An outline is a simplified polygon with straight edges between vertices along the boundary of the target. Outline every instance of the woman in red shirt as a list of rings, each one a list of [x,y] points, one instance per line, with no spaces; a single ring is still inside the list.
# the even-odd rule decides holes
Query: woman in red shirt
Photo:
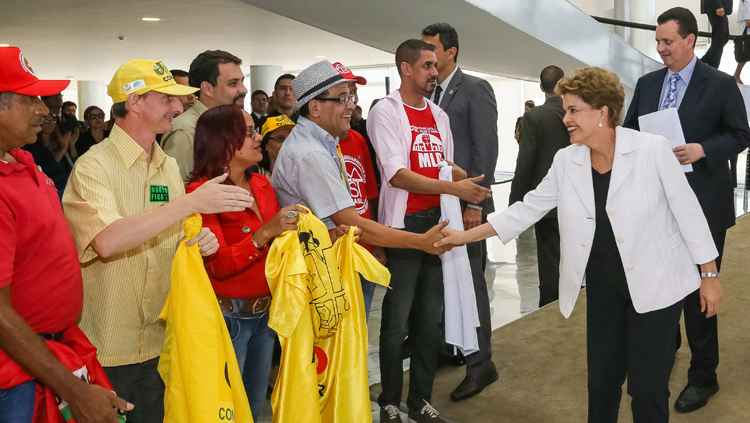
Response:
[[[218,239],[219,249],[214,255],[205,259],[205,265],[224,315],[238,360],[253,414],[257,417],[263,414],[274,345],[275,335],[268,325],[268,311],[271,299],[265,275],[265,259],[270,241],[285,230],[297,229],[298,213],[304,211],[295,205],[280,210],[275,193],[268,179],[255,171],[262,156],[259,136],[250,115],[235,105],[224,105],[209,110],[202,114],[197,123],[195,135],[195,166],[186,190],[192,192],[210,179],[228,172],[225,183],[245,187],[254,198],[252,207],[243,211],[202,216],[204,226],[210,228]]]

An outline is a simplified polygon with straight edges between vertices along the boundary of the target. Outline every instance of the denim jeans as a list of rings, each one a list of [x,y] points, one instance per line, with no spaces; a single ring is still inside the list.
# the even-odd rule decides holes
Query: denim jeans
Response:
[[[35,381],[30,381],[8,389],[0,389],[0,422],[5,423],[31,423],[34,409],[35,399]]]
[[[424,405],[424,401],[430,401],[440,351],[444,341],[441,327],[443,318],[444,296],[441,261],[439,257],[412,249],[390,248],[386,251],[392,277],[390,286],[383,299],[379,355],[382,391],[377,401],[381,406],[401,404],[403,380],[403,369],[402,348],[404,339],[408,336],[411,347],[410,377],[407,404],[410,411],[419,411]],[[414,233],[424,233],[437,224],[440,218],[439,210],[433,209],[427,212],[404,216],[405,230]]]
[[[366,316],[369,317],[369,313],[370,311],[375,289],[375,284],[371,282],[360,276],[361,280],[362,292],[363,293]]]
[[[253,415],[256,420],[266,412],[266,397],[274,347],[275,334],[268,326],[268,314],[267,312],[258,317],[244,318],[233,317],[229,313],[224,316],[242,374],[246,392],[251,406]]]

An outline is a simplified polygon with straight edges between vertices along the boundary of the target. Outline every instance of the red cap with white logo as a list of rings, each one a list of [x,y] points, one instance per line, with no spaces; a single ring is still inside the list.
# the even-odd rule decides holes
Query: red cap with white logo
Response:
[[[346,80],[356,81],[355,82],[360,85],[366,85],[367,83],[366,79],[361,76],[354,75],[351,70],[341,63],[336,61],[333,65],[334,69]]]
[[[30,96],[47,96],[59,94],[69,85],[70,80],[41,80],[35,76],[29,62],[27,61],[18,47],[0,47],[0,92],[7,92]]]

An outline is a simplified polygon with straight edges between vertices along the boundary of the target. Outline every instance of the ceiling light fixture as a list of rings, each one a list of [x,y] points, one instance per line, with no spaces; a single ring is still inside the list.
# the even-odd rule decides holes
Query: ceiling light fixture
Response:
[[[157,22],[161,21],[161,18],[155,17],[142,17],[141,20],[145,22]]]

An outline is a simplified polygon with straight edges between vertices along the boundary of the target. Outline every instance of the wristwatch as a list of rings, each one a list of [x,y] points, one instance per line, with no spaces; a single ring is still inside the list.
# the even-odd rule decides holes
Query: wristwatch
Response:
[[[701,278],[717,278],[719,277],[719,273],[717,272],[701,272],[700,275]]]

